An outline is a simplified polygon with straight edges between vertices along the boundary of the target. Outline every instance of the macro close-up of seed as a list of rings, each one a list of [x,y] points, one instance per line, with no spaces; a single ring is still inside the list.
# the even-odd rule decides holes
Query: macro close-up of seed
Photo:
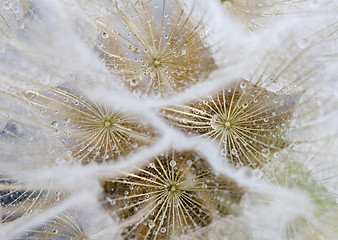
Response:
[[[0,0],[0,240],[272,240],[338,240],[338,19],[338,2],[334,0],[143,0]]]

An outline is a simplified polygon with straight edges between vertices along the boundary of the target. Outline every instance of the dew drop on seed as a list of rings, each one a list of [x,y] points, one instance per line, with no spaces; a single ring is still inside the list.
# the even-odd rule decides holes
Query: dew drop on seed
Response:
[[[153,163],[151,163],[149,164],[151,168],[155,168],[155,164]]]
[[[244,82],[240,83],[240,88],[244,89],[245,87],[246,89],[246,84],[247,83]]]
[[[106,38],[104,39],[108,38],[109,35],[105,32],[102,33],[102,38]]]
[[[175,165],[176,167],[176,161],[172,160],[170,162],[170,166],[174,167]]]
[[[64,122],[65,121],[67,123],[71,122],[70,121],[70,118],[65,118]]]
[[[164,227],[162,227],[160,231],[161,233],[165,233],[166,232],[166,228]]]
[[[57,121],[53,121],[51,124],[51,127],[55,128],[58,127],[58,122]]]
[[[136,86],[138,84],[138,80],[136,79],[131,79],[130,82],[131,87],[132,86]]]

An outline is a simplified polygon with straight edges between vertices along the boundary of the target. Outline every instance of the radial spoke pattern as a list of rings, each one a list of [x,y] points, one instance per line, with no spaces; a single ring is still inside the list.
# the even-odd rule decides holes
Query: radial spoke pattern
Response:
[[[87,163],[93,161],[102,162],[110,160],[114,160],[129,153],[140,146],[150,144],[155,136],[153,129],[140,119],[112,111],[109,107],[99,105],[94,102],[87,99],[84,95],[64,87],[59,87],[55,88],[38,85],[39,91],[26,88],[17,88],[17,97],[23,100],[38,111],[41,117],[47,121],[46,126],[54,130],[56,135],[68,150],[68,156],[65,160],[70,162],[74,161],[78,162]]]
[[[29,214],[37,213],[47,208],[60,201],[64,194],[58,191],[53,191],[49,186],[47,182],[43,182],[38,186],[34,187],[29,187],[22,184],[16,182],[9,178],[0,175],[0,215],[1,223],[7,223],[13,221],[18,218],[22,217]]]
[[[96,45],[105,63],[111,71],[122,76],[128,87],[136,93],[144,95],[169,95],[184,89],[194,83],[195,81],[203,79],[209,72],[215,68],[214,60],[210,56],[210,50],[204,35],[205,31],[201,21],[197,21],[191,17],[192,11],[186,12],[178,1],[172,0],[158,0],[146,1],[142,0],[136,2],[130,1],[127,7],[120,7],[117,3],[114,11],[109,12],[108,16],[102,19],[97,19],[96,21],[100,36]]]
[[[248,165],[255,167],[265,162],[269,155],[286,147],[291,143],[286,140],[286,133],[299,96],[295,95],[276,94],[250,82],[245,80],[240,80],[230,86],[225,88],[220,92],[208,98],[198,100],[192,103],[186,105],[164,108],[160,113],[172,124],[180,128],[188,133],[196,133],[213,140],[217,141],[225,156],[229,158],[232,164],[241,166]]]
[[[213,218],[233,213],[232,205],[240,201],[242,194],[242,190],[231,180],[222,176],[215,175],[206,161],[196,154],[192,152],[184,152],[180,153],[172,151],[172,153],[161,155],[152,160],[146,166],[137,169],[133,172],[126,173],[122,173],[122,176],[111,179],[107,179],[104,183],[105,193],[104,201],[107,208],[115,218],[121,222],[122,233],[125,239],[174,239],[182,234],[189,234],[195,229],[206,226],[212,222]]]
[[[31,239],[48,240],[61,240],[59,239],[68,240],[100,240],[100,234],[96,232],[90,232],[88,228],[84,222],[78,218],[77,214],[71,213],[65,213],[55,217],[47,223],[40,227],[34,230],[30,230],[23,236],[15,239],[18,240],[27,240]]]

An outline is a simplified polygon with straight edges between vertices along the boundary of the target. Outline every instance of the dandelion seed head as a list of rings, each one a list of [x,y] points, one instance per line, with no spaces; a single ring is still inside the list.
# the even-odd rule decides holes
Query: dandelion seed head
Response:
[[[212,139],[218,142],[219,147],[230,160],[232,164],[241,166],[246,165],[256,167],[267,161],[268,156],[287,147],[288,143],[284,135],[294,110],[296,100],[282,95],[275,94],[248,81],[240,80],[230,87],[226,87],[220,92],[208,98],[195,101],[186,105],[164,108],[164,113],[160,114],[173,125],[178,127],[188,133],[197,133],[204,137]]]
[[[233,204],[237,203],[240,199],[243,191],[233,182],[229,179],[214,174],[207,162],[194,153],[190,152],[177,153],[179,152],[171,152],[173,153],[160,155],[150,162],[144,167],[137,169],[135,172],[125,173],[125,177],[118,177],[111,179],[105,181],[105,191],[104,198],[107,202],[106,206],[109,212],[119,220],[123,229],[122,234],[126,239],[135,238],[149,239],[156,238],[160,238],[169,239],[174,236],[179,236],[183,233],[187,233],[197,228],[209,225],[216,216],[227,215],[232,213],[231,209]]]
[[[336,79],[326,81],[338,72],[334,62],[337,58],[337,3],[333,0],[211,0],[116,0],[112,1],[74,0],[47,1],[41,0],[3,0],[0,4],[0,150],[1,154],[0,205],[1,239],[13,239],[25,232],[21,239],[87,240],[124,239],[224,239],[230,240],[263,239],[313,240],[337,239],[337,196],[330,192],[336,186],[335,155],[330,160],[330,174],[321,172],[319,180],[310,178],[317,170],[303,171],[302,159],[314,151],[336,153],[337,146],[326,148],[324,143],[318,144],[324,134],[337,130],[319,119],[330,118],[336,127],[335,114],[327,115],[335,111],[337,101],[329,98],[330,90],[311,86],[323,82],[332,90],[336,85]],[[182,150],[196,147],[205,158],[193,152],[173,152],[160,154],[173,145]],[[93,87],[104,90],[92,101]],[[222,163],[221,154],[238,169]],[[322,185],[322,181],[329,181],[334,187],[328,188]],[[66,186],[72,196],[68,199],[68,192],[55,186]],[[229,175],[248,188],[244,191]],[[243,31],[241,24],[250,28],[250,33]],[[157,126],[163,135],[159,136],[152,125]],[[300,153],[292,162],[289,158],[296,152]],[[48,183],[35,181],[42,178],[53,181]],[[216,174],[215,170],[225,173],[227,177]],[[139,97],[150,98],[139,103]],[[133,169],[131,163],[140,164]],[[229,79],[239,79],[232,84]],[[82,165],[94,162],[106,163]],[[333,66],[330,70],[323,65]],[[125,169],[121,174],[117,169]]]
[[[154,129],[144,121],[140,120],[136,117],[113,111],[110,107],[103,105],[99,105],[88,99],[85,95],[74,90],[63,87],[54,88],[43,85],[39,85],[40,90],[37,91],[32,88],[22,88],[16,92],[18,100],[37,111],[34,118],[40,117],[41,122],[54,131],[54,135],[60,142],[64,149],[68,149],[64,155],[59,157],[57,163],[63,163],[80,162],[86,164],[93,161],[100,162],[104,162],[117,159],[144,145],[149,145],[156,136]]]
[[[98,40],[97,47],[106,65],[112,72],[120,75],[125,82],[129,82],[128,87],[135,92],[141,91],[144,96],[152,96],[156,95],[169,96],[188,87],[198,80],[202,80],[209,72],[215,68],[215,64],[210,53],[210,48],[205,41],[206,36],[202,34],[204,28],[202,23],[192,19],[191,12],[186,12],[179,2],[170,0],[168,1],[140,1],[137,3],[130,2],[128,7],[122,8],[117,5],[115,11],[111,11],[108,16],[96,20],[98,28],[103,34]]]

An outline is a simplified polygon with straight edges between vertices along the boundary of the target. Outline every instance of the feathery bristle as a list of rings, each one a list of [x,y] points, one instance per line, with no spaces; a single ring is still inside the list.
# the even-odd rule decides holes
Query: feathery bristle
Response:
[[[36,214],[54,205],[60,201],[64,194],[61,192],[50,188],[50,184],[46,181],[42,182],[39,186],[35,187],[26,186],[15,181],[2,175],[0,178],[0,200],[1,206],[0,211],[1,223],[7,223],[29,214]]]
[[[61,239],[68,240],[100,240],[101,235],[94,232],[92,233],[88,231],[87,226],[73,215],[72,213],[65,213],[55,217],[46,224],[34,230],[28,230],[26,234],[21,237],[15,239],[18,240],[28,240],[32,239],[47,240],[57,240]]]

